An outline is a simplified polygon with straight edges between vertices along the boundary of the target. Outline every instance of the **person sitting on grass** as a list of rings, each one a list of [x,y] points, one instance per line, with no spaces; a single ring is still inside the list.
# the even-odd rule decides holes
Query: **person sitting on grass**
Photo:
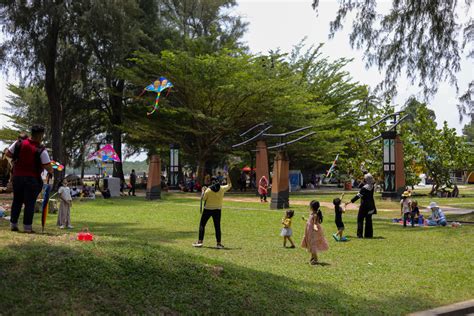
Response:
[[[446,218],[444,214],[440,208],[438,206],[436,202],[431,202],[429,206],[429,210],[430,208],[432,212],[432,214],[428,219],[428,226],[438,226],[438,225],[442,226],[446,226],[447,224]]]
[[[415,223],[418,222],[418,221],[420,217],[420,212],[418,206],[418,204],[416,200],[413,200],[411,203],[411,226],[414,227]]]
[[[294,215],[294,211],[292,210],[287,210],[286,212],[286,216],[283,218],[281,222],[284,227],[282,228],[281,233],[280,235],[284,238],[283,241],[283,247],[287,248],[286,247],[287,239],[291,244],[290,248],[295,248],[295,245],[291,238],[292,234],[291,224],[292,222],[292,218]]]
[[[221,242],[221,228],[220,224],[221,216],[221,212],[224,194],[226,192],[230,190],[232,185],[228,174],[227,177],[227,185],[221,185],[221,183],[217,177],[211,177],[212,185],[206,189],[203,197],[204,205],[204,210],[201,217],[199,228],[199,238],[197,242],[192,244],[195,247],[202,247],[205,233],[205,227],[209,218],[213,218],[215,230],[217,245],[216,249],[223,249],[224,247]]]
[[[337,198],[333,200],[333,202],[335,209],[335,222],[338,232],[333,234],[333,238],[337,241],[347,241],[347,239],[343,234],[344,228],[345,230],[344,224],[342,220],[342,213],[345,213],[344,209],[341,206],[342,200],[341,200],[344,195],[344,192],[341,197],[342,198]]]
[[[301,243],[302,247],[307,249],[307,251],[311,253],[310,261],[311,265],[316,265],[319,263],[317,253],[321,251],[325,251],[329,249],[328,243],[324,236],[324,234],[321,226],[322,218],[322,214],[320,210],[320,203],[314,199],[310,204],[310,215],[306,223],[304,237]],[[302,220],[306,220],[304,216]]]

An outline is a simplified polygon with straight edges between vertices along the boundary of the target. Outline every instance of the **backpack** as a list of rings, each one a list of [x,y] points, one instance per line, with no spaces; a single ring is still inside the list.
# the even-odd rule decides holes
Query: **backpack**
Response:
[[[42,152],[46,149],[41,143],[40,145],[36,147],[35,156],[36,167],[41,173],[43,169],[43,167],[42,169],[41,156]],[[13,166],[19,159],[20,153],[23,139],[19,139],[15,144],[12,160]]]

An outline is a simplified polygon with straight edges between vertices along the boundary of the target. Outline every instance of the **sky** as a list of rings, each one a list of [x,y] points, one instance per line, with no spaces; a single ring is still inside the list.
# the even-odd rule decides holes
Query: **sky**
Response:
[[[328,40],[329,28],[329,22],[335,17],[339,2],[321,0],[317,14],[311,7],[312,0],[288,0],[284,1],[256,0],[238,0],[238,6],[235,10],[244,20],[250,23],[244,38],[252,53],[263,53],[280,48],[281,52],[290,52],[293,46],[305,38],[307,45],[325,43],[322,50],[325,55],[334,60],[343,57],[354,59],[346,68],[355,81],[374,87],[384,78],[384,74],[379,72],[376,68],[366,69],[362,51],[353,50],[349,43],[349,36],[352,18],[348,16],[344,29],[338,32],[333,39]],[[444,82],[439,85],[439,91],[434,97],[428,100],[429,107],[435,111],[438,125],[447,120],[449,127],[456,128],[459,134],[465,122],[459,124],[459,116],[456,105],[457,97],[455,88]],[[400,108],[412,94],[422,100],[421,89],[404,78],[400,78],[398,88],[398,96],[392,101]],[[474,78],[474,60],[463,59],[461,65],[461,72],[457,75],[460,91],[465,91],[469,82]],[[390,9],[391,1],[378,1],[381,12]],[[474,17],[474,6],[470,10],[470,15]]]
[[[290,52],[293,46],[305,38],[308,45],[325,43],[322,50],[325,55],[332,59],[337,59],[343,57],[355,59],[346,68],[355,81],[374,87],[381,81],[384,75],[374,68],[366,69],[362,52],[355,50],[350,47],[348,35],[351,29],[351,17],[348,17],[346,26],[343,31],[338,32],[334,38],[329,41],[328,37],[330,20],[335,16],[338,5],[336,1],[321,0],[317,15],[311,6],[312,0],[238,0],[238,6],[232,10],[249,23],[248,30],[243,39],[253,53],[265,53],[279,48],[281,52]],[[456,106],[457,98],[455,89],[446,83],[441,83],[437,94],[428,101],[430,107],[435,111],[438,125],[447,120],[449,127],[456,128],[459,134],[464,123],[460,123]],[[392,102],[398,107],[402,106],[409,96],[414,95],[421,99],[420,89],[403,78],[400,78],[398,87],[399,94]],[[474,61],[463,58],[458,76],[460,91],[465,91],[467,85],[474,77]],[[7,94],[6,83],[16,83],[16,78],[12,73],[8,78],[4,73],[0,73],[0,112],[5,113]],[[390,1],[380,1],[379,8],[386,11],[390,6]],[[9,126],[7,118],[1,114],[0,119],[0,126]],[[474,5],[469,14],[474,17]]]

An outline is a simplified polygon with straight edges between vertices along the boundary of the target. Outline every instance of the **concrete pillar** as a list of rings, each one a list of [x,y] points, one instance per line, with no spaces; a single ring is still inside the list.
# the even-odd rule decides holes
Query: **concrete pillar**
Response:
[[[276,155],[275,159],[274,164],[271,195],[271,200],[270,209],[280,209],[289,208],[289,159],[286,151],[279,151]]]
[[[401,140],[399,135],[397,135],[395,139],[395,187],[398,194],[401,194],[405,190],[406,184],[404,169],[404,156],[403,143]]]
[[[270,181],[269,175],[268,158],[268,152],[266,143],[264,140],[260,140],[257,142],[256,151],[257,149],[256,156],[256,184],[258,189],[258,184],[262,176],[264,176]]]
[[[150,159],[149,169],[148,176],[146,194],[146,199],[150,200],[161,199],[161,161],[159,155],[152,155]]]

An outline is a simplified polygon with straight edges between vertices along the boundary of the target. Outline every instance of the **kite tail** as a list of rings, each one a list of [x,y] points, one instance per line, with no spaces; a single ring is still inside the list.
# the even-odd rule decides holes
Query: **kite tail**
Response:
[[[153,114],[158,108],[159,99],[160,97],[160,93],[158,93],[156,99],[155,98],[155,103],[152,111],[151,112],[147,112],[147,114],[148,116]]]

